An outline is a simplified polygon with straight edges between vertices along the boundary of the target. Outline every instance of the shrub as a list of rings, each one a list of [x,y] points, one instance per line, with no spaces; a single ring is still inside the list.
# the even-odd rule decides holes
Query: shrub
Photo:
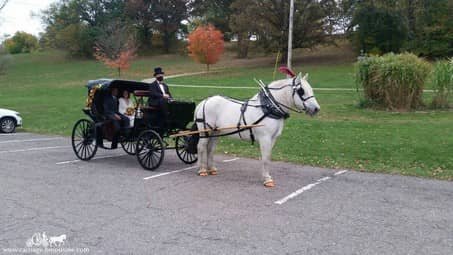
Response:
[[[440,61],[435,64],[434,69],[432,73],[432,82],[435,94],[433,98],[432,105],[435,108],[449,108],[449,98],[453,93],[453,58],[449,61]]]
[[[12,38],[5,40],[4,44],[7,51],[11,54],[25,53],[29,53],[32,51],[37,49],[39,45],[38,43],[38,39],[33,35],[23,32],[16,32],[14,36]]]
[[[377,105],[393,110],[407,110],[416,108],[422,105],[422,94],[425,81],[430,69],[429,63],[412,54],[405,53],[396,55],[392,53],[379,57],[365,57],[360,59],[357,64],[356,82],[358,86],[363,86],[364,92],[365,100],[370,101]]]

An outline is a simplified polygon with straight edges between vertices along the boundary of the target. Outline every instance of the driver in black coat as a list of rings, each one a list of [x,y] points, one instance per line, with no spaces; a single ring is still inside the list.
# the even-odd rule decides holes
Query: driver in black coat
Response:
[[[164,73],[161,67],[156,67],[154,70],[155,81],[149,85],[149,89],[150,95],[148,99],[148,106],[153,107],[159,108],[156,113],[151,120],[152,125],[157,126],[161,129],[162,133],[167,127],[168,123],[167,124],[168,116],[168,102],[173,100],[168,85],[164,83]]]

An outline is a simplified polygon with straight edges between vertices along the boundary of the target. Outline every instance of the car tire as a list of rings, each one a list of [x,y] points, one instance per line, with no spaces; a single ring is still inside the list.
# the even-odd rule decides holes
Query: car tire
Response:
[[[10,117],[5,117],[0,120],[0,131],[3,133],[11,133],[15,132],[16,126],[16,121],[14,118]]]

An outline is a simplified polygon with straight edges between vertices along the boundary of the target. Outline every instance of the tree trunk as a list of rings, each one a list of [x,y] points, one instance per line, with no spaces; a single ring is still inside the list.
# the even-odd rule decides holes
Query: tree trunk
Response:
[[[247,58],[248,54],[249,42],[248,33],[239,33],[238,36],[238,52],[237,57],[240,58]]]
[[[281,64],[286,66],[288,58],[288,50],[289,49],[285,48],[280,50],[281,54],[280,63]]]
[[[119,66],[117,69],[118,73],[118,77],[121,77],[121,69]]]
[[[165,53],[170,53],[170,48],[171,34],[169,32],[165,31],[164,34],[164,39],[163,37],[164,45]]]

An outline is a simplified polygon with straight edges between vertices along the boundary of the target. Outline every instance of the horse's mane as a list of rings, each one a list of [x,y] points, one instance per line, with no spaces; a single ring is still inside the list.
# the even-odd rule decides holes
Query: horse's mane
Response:
[[[291,79],[293,78],[288,78],[286,79],[276,80],[271,82],[268,86],[268,87],[273,88],[277,88],[290,83],[286,82]]]

